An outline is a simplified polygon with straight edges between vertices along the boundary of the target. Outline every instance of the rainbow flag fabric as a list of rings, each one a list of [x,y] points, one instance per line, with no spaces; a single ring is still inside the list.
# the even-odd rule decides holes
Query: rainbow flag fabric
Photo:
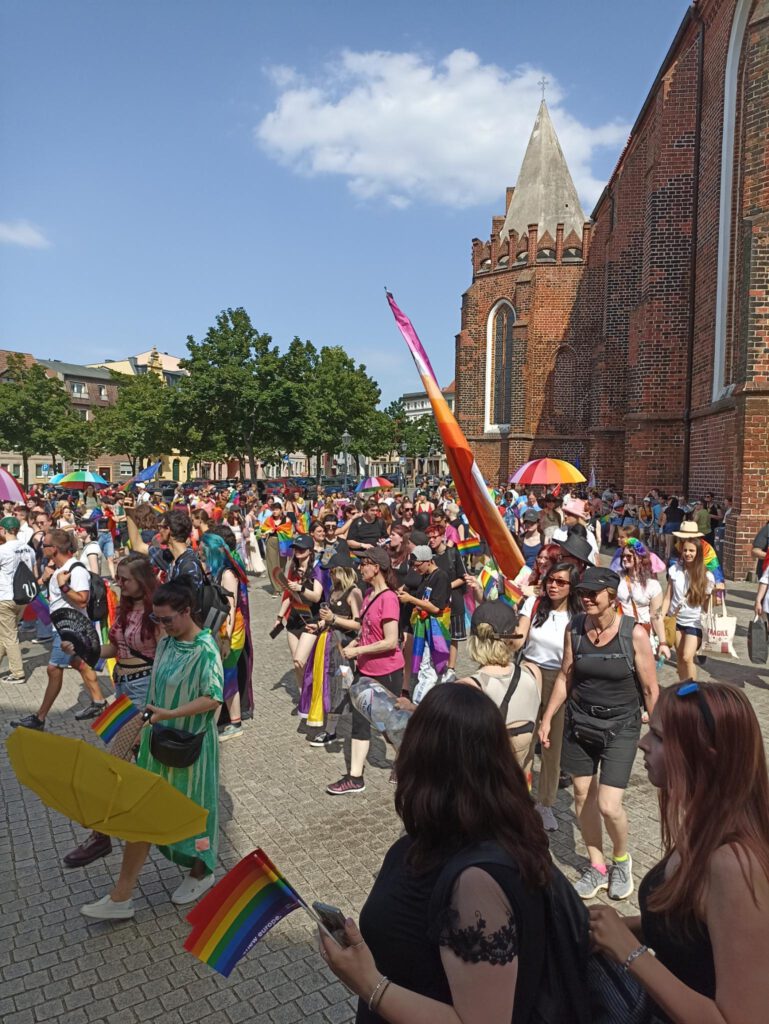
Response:
[[[106,708],[91,724],[91,728],[102,740],[105,744],[109,743],[124,726],[140,714],[139,708],[125,695],[121,695]]]
[[[515,607],[522,602],[525,596],[522,590],[506,578],[504,580],[504,588],[499,590],[499,599],[511,607]]]
[[[479,538],[473,536],[461,541],[456,544],[456,548],[462,556],[476,555],[483,553],[483,545]]]
[[[498,579],[496,574],[492,572],[488,565],[484,565],[479,573],[478,578],[484,594],[484,599],[488,600],[493,590],[498,584]]]
[[[448,665],[451,638],[450,629],[450,621],[451,615],[450,608],[446,608],[439,616],[432,616],[420,609],[415,609],[411,617],[411,622],[413,635],[412,658],[412,673],[417,676],[424,652],[425,646],[429,646],[431,659],[434,669],[439,676],[445,671]]]
[[[26,622],[38,619],[45,625],[50,625],[51,621],[49,603],[44,593],[41,590],[36,596],[25,608],[22,617]]]
[[[484,539],[501,571],[510,579],[514,579],[523,565],[522,555],[493,500],[467,441],[443,395],[428,357],[410,320],[399,308],[391,294],[387,292],[387,299],[399,330],[411,353],[431,405],[434,416],[441,435],[448,464],[463,509],[473,530]]]
[[[236,964],[275,924],[294,910],[307,905],[262,850],[257,849],[245,857],[217,883],[189,913],[187,919],[193,927],[183,946],[186,950],[227,978]]]
[[[291,545],[294,533],[293,525],[289,521],[285,521],[276,529],[276,534],[278,539],[280,555],[283,557],[289,557]]]

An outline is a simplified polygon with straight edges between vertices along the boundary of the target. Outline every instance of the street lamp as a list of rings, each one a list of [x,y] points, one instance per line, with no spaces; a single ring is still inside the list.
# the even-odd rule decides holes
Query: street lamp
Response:
[[[348,490],[348,464],[347,453],[349,444],[352,439],[351,436],[347,430],[345,430],[341,438],[343,447],[344,463],[344,471],[345,480],[344,489],[346,494]]]
[[[405,441],[400,442],[400,450],[401,456],[399,464],[399,467],[401,478],[402,487],[405,492],[407,484],[406,477],[406,454],[407,446]]]

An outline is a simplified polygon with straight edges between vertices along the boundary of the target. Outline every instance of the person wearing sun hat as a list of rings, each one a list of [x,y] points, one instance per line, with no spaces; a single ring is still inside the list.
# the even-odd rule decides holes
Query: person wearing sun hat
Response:
[[[553,540],[557,543],[565,539],[572,526],[580,525],[585,528],[586,534],[585,538],[590,546],[592,554],[590,561],[593,565],[599,563],[599,547],[594,532],[589,528],[590,512],[586,501],[576,498],[571,498],[563,504],[561,511],[563,515],[563,527],[553,533]]]
[[[694,521],[682,521],[679,529],[672,534],[678,542],[679,559],[672,564],[668,571],[669,586],[663,598],[662,616],[674,615],[676,619],[676,639],[677,669],[680,680],[696,679],[697,653],[703,641],[702,616],[716,583],[714,574],[706,568],[703,545],[703,535]]]

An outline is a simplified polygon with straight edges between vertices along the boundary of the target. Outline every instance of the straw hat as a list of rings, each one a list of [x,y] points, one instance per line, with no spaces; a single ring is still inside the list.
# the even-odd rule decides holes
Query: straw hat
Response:
[[[682,521],[680,531],[673,531],[673,536],[685,540],[692,540],[704,537],[703,533],[699,531],[697,524],[693,521]]]

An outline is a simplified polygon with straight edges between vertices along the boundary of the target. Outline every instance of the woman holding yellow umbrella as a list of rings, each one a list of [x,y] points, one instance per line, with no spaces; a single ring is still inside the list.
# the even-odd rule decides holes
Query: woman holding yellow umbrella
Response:
[[[216,725],[217,713],[223,698],[223,669],[217,645],[209,630],[201,630],[191,616],[196,596],[184,581],[177,580],[158,587],[153,596],[153,619],[164,627],[166,635],[158,644],[146,709],[153,727],[162,723],[184,732],[187,752],[198,746],[198,753],[187,767],[171,767],[161,734],[150,728],[143,729],[137,762],[140,766],[160,776],[208,812],[205,832],[159,849],[164,855],[189,871],[170,899],[178,905],[194,902],[213,885],[218,842],[219,749]],[[106,920],[127,919],[134,916],[132,894],[151,847],[148,842],[128,842],[125,846],[119,879],[109,894],[96,902],[81,907],[81,913],[87,917]]]

